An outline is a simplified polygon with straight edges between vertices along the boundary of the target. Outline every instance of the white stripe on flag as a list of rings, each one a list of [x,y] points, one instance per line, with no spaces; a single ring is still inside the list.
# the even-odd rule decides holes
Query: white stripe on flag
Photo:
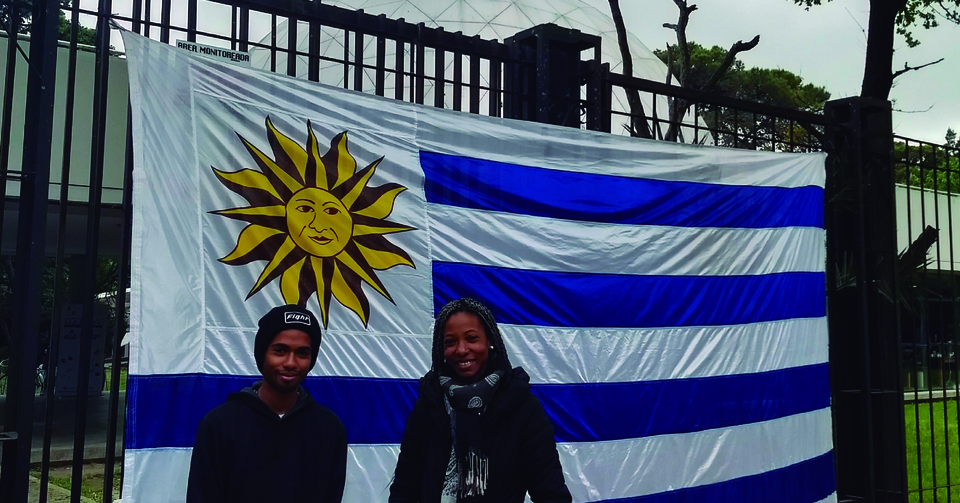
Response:
[[[642,275],[753,275],[783,272],[823,272],[825,263],[824,230],[817,228],[736,229],[641,226],[572,221],[428,204],[432,254],[435,260],[531,270]]]
[[[832,446],[830,409],[824,409],[764,422],[692,433],[593,443],[558,444],[567,482],[575,501],[581,502],[633,497],[716,483],[786,467],[829,452]],[[581,480],[589,481],[590,487],[580,484]]]
[[[525,368],[534,383],[625,382],[706,377],[763,372],[828,362],[828,339],[826,318],[785,320],[745,325],[648,329],[588,329],[501,325],[511,364]],[[312,376],[339,376],[408,379],[418,379],[430,368],[431,336],[385,335],[331,331],[326,333]],[[207,330],[204,372],[209,374],[259,375],[251,352],[255,328]],[[245,341],[249,348],[238,347],[237,341]]]

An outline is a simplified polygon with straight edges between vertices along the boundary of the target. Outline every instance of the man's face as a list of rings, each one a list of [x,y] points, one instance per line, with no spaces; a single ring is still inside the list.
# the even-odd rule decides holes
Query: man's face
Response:
[[[306,376],[310,368],[312,350],[309,336],[305,332],[294,329],[289,329],[278,333],[268,347],[264,360],[262,372],[264,385],[279,393],[295,392]]]

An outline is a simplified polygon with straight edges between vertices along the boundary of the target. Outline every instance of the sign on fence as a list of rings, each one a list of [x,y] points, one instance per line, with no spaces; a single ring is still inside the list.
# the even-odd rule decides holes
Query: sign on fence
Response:
[[[60,338],[58,350],[58,356],[56,386],[56,395],[61,396],[76,396],[78,391],[78,382],[80,367],[80,340],[81,328],[83,321],[82,304],[76,303],[63,305],[61,316]],[[103,366],[105,343],[105,322],[107,318],[105,310],[102,306],[94,306],[89,375],[88,396],[98,396],[102,394],[104,374]]]

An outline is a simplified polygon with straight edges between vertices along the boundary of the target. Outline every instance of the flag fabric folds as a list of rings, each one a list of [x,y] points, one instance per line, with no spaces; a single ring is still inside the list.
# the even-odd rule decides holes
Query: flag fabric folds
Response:
[[[386,501],[405,421],[417,396],[417,381],[429,368],[433,316],[449,300],[470,295],[489,305],[501,325],[511,362],[524,367],[553,424],[566,480],[576,502],[835,502],[825,301],[823,206],[824,155],[746,151],[656,142],[533,123],[482,117],[395,101],[206,59],[124,32],[129,69],[135,158],[130,347],[124,502],[182,502],[196,426],[205,413],[259,376],[252,352],[258,318],[279,303],[305,303],[325,324],[319,359],[304,386],[344,421],[349,436],[346,502]]]

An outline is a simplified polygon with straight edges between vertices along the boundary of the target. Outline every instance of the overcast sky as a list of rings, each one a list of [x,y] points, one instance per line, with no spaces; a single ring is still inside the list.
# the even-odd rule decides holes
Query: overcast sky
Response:
[[[699,7],[691,16],[687,31],[688,39],[704,45],[720,45],[728,49],[737,40],[748,40],[759,33],[762,41],[754,50],[741,54],[740,59],[748,66],[788,69],[800,75],[808,82],[824,86],[837,98],[859,95],[863,72],[869,4],[867,0],[839,0],[806,10],[789,0],[687,0]],[[960,132],[960,25],[944,24],[932,30],[919,29],[920,47],[910,49],[900,38],[895,55],[895,67],[902,68],[904,61],[914,66],[945,57],[944,61],[937,65],[906,74],[897,80],[890,97],[895,104],[894,125],[897,134],[940,143],[948,126]],[[662,27],[663,22],[677,23],[678,11],[672,0],[621,0],[626,25],[651,49],[663,48],[667,42],[676,43],[675,32]]]

